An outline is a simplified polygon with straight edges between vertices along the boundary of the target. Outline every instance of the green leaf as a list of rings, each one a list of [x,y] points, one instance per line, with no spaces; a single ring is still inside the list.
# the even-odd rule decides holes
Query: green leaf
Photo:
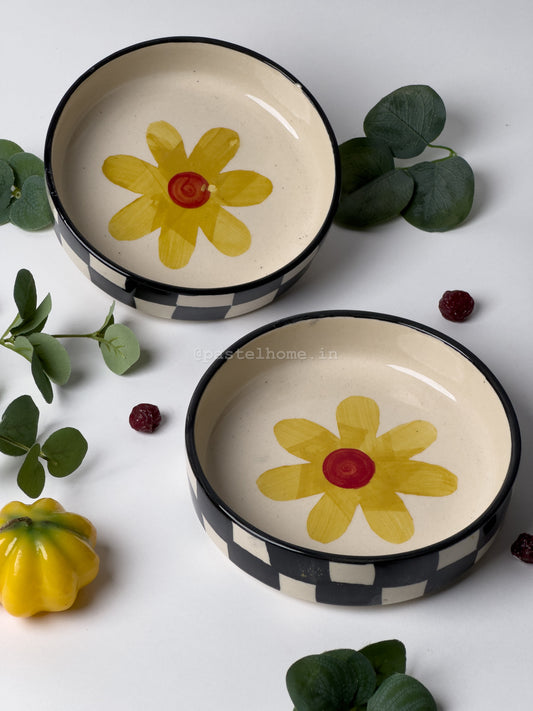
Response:
[[[358,684],[357,691],[355,697],[352,701],[352,704],[359,705],[366,704],[376,689],[377,681],[376,673],[369,659],[364,655],[357,651],[352,661],[354,666]]]
[[[29,318],[16,325],[12,326],[10,330],[13,335],[17,335],[28,334],[41,331],[46,323],[47,319],[52,307],[52,302],[51,295],[47,294],[35,311]]]
[[[11,204],[10,215],[11,222],[22,229],[29,231],[34,231],[46,228],[53,224],[53,217],[46,193],[44,178],[38,175],[30,175],[21,187],[21,197],[17,199]]]
[[[44,177],[44,162],[37,156],[31,153],[23,152],[17,152],[8,160],[14,172],[16,187],[21,188],[25,181],[31,176],[39,176]]]
[[[395,673],[405,673],[406,667],[406,650],[404,644],[398,640],[393,639],[377,642],[369,645],[359,650],[361,654],[368,658],[376,673],[378,686],[388,677]]]
[[[352,229],[361,229],[382,223],[400,215],[411,199],[414,188],[414,181],[411,175],[402,169],[393,169],[364,185],[353,193],[341,196],[335,218],[335,222],[340,225]]]
[[[383,98],[370,110],[364,121],[364,132],[368,137],[385,141],[390,147],[394,155],[399,158],[410,158],[420,154],[442,131],[446,120],[446,113],[444,103],[438,94],[430,86],[420,85],[411,85],[397,89]]]
[[[0,139],[0,160],[6,161],[12,157],[15,153],[22,152],[23,150],[19,145],[12,141],[5,139]]]
[[[114,314],[115,302],[112,302],[111,306],[101,327],[96,331],[95,335],[100,338],[104,338],[105,332],[109,326],[115,323]]]
[[[4,208],[0,208],[0,226],[5,224],[9,222],[10,220],[10,205],[8,205],[8,206]]]
[[[468,163],[462,158],[458,156],[453,156],[448,158],[436,161],[419,163],[406,169],[414,179],[415,186],[412,200],[402,213],[403,217],[414,226],[420,229],[431,232],[441,232],[454,228],[466,219],[471,209],[474,196],[474,174]]]
[[[0,451],[8,455],[15,456],[19,456],[25,453],[27,448],[34,445],[37,435],[39,416],[39,411],[32,398],[28,395],[24,395],[17,398],[10,403],[4,412],[0,424],[0,436],[6,437],[16,443],[23,445],[23,448],[4,442],[0,438]]]
[[[367,711],[437,711],[437,706],[433,697],[425,686],[412,677],[404,674],[393,674],[384,681],[368,702]]]
[[[37,293],[34,279],[30,271],[26,269],[22,269],[18,271],[15,281],[13,295],[19,314],[24,321],[33,316],[35,312],[37,304]]]
[[[47,459],[47,464],[50,474],[56,477],[63,477],[68,475],[77,469],[82,462],[86,454],[88,447],[87,442],[83,436],[77,429],[70,427],[65,427],[53,433],[44,443],[42,447],[42,453]]]
[[[372,180],[394,168],[394,159],[390,148],[381,141],[364,137],[359,137],[347,141],[339,146],[341,166],[341,193],[345,194],[353,192]]]
[[[103,358],[108,367],[115,373],[120,375],[126,372],[138,359],[140,355],[140,349],[138,341],[132,330],[128,327],[122,324],[113,323],[105,329],[104,340],[99,343]]]
[[[348,711],[352,706],[358,687],[358,680],[357,675],[358,665],[356,660],[358,653],[353,650],[340,649],[304,657],[292,664],[286,675],[286,684],[289,695],[297,711]]]
[[[31,361],[33,354],[33,347],[29,340],[24,336],[19,336],[14,339],[13,343],[5,343],[6,347],[16,352],[22,356],[31,363]]]
[[[57,339],[50,335],[38,332],[28,335],[28,340],[35,350],[48,377],[54,382],[60,385],[64,385],[68,381],[71,371],[71,367],[70,358],[65,348]]]
[[[9,164],[5,160],[0,160],[0,210],[4,213],[10,204],[12,197],[12,188],[14,184],[14,173]]]
[[[34,381],[46,402],[51,403],[53,399],[53,389],[50,380],[38,355],[34,349],[31,362],[31,371]]]
[[[17,476],[17,483],[24,493],[32,498],[37,498],[41,493],[44,487],[45,479],[45,474],[43,466],[39,460],[40,446],[36,442],[27,454]]]

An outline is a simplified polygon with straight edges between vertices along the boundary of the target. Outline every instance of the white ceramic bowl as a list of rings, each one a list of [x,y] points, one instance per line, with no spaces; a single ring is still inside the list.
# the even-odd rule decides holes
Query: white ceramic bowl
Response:
[[[249,50],[217,40],[193,37],[168,37],[128,47],[104,59],[81,76],[63,97],[50,123],[45,146],[45,166],[47,185],[60,242],[86,276],[116,299],[157,316],[181,319],[212,319],[240,315],[269,303],[298,279],[314,257],[335,213],[339,188],[339,162],[337,145],[329,122],[315,99],[293,76],[272,61]]]
[[[350,311],[303,314],[260,328],[227,349],[209,368],[193,395],[187,418],[186,439],[191,487],[195,508],[206,531],[235,564],[267,584],[295,596],[321,602],[357,605],[384,604],[420,597],[450,585],[475,564],[491,544],[505,513],[519,464],[520,434],[513,408],[497,379],[475,355],[445,336],[419,324],[383,314]]]

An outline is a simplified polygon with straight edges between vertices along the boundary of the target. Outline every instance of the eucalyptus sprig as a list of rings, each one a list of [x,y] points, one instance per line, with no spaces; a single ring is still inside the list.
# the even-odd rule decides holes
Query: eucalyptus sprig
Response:
[[[366,115],[363,126],[365,136],[348,140],[339,146],[341,163],[341,195],[335,219],[337,224],[353,229],[361,229],[382,223],[401,215],[415,227],[430,232],[442,232],[454,228],[465,220],[471,210],[474,194],[474,175],[470,165],[451,148],[433,143],[442,132],[446,119],[446,111],[442,99],[431,87],[424,85],[410,85],[399,88],[381,99]],[[406,166],[398,164],[397,159],[413,159],[428,148],[446,152],[444,156]]]
[[[0,452],[12,456],[24,456],[23,461],[18,471],[17,482],[19,486],[29,497],[36,498],[41,494],[45,483],[45,472],[41,459],[45,462],[49,473],[55,477],[64,477],[76,470],[84,459],[88,446],[84,437],[77,429],[70,427],[61,428],[49,435],[42,445],[37,442],[39,411],[32,398],[28,394],[17,398],[8,405],[0,421]]]
[[[413,677],[406,673],[406,652],[404,644],[397,640],[385,640],[367,646],[358,651],[351,649],[338,649],[303,657],[291,665],[286,674],[286,686],[296,711],[437,711],[435,700],[426,687]]]
[[[46,193],[44,177],[44,163],[38,156],[24,151],[18,144],[6,139],[0,139],[0,225],[10,222],[24,230],[33,231],[43,229],[53,224],[53,217]]]
[[[96,331],[82,334],[72,333],[51,335],[43,331],[52,307],[52,300],[49,294],[38,304],[34,278],[29,270],[21,269],[16,276],[13,294],[18,311],[14,319],[0,338],[0,345],[19,354],[30,362],[33,379],[46,402],[52,402],[53,398],[52,382],[63,386],[68,380],[71,372],[71,362],[68,352],[59,340],[67,338],[86,338],[97,342],[106,365],[116,374],[124,374],[140,357],[140,348],[137,338],[130,328],[114,321],[114,303],[111,307],[103,323]]]

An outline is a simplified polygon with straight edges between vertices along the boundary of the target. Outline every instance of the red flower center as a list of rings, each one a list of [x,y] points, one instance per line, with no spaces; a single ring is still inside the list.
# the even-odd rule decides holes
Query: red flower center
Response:
[[[195,208],[200,207],[206,203],[210,196],[208,181],[202,175],[189,171],[176,174],[170,180],[168,184],[168,192],[171,199],[179,206],[185,208]]]
[[[346,448],[343,448],[332,451],[325,459],[322,466],[324,475],[329,482],[339,487],[346,488],[360,488],[369,483],[375,472],[375,463],[367,454],[358,449]]]

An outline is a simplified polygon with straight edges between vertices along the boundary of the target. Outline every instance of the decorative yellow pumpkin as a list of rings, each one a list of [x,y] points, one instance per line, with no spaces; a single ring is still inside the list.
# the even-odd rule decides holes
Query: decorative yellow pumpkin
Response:
[[[92,581],[98,573],[99,559],[95,551],[96,531],[90,521],[79,515],[67,512],[58,502],[50,498],[43,498],[29,505],[14,500],[0,510],[0,602],[9,613],[16,616],[27,617],[43,611],[63,611],[72,606],[80,589]]]

